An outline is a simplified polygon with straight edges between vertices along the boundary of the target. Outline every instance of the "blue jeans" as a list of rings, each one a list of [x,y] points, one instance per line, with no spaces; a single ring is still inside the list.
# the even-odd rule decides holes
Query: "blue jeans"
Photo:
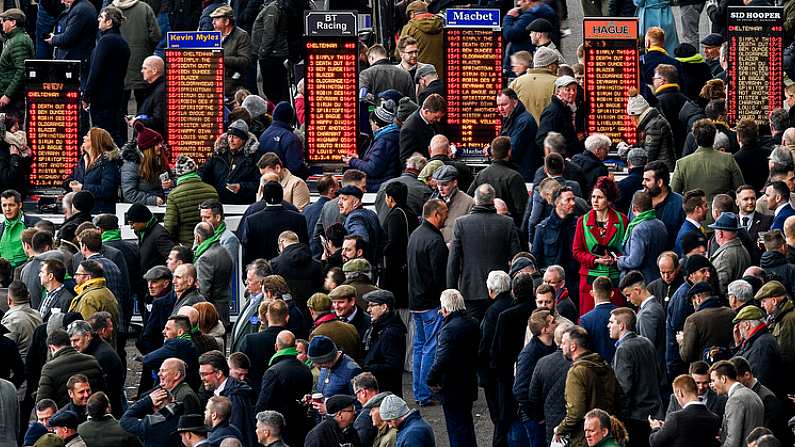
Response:
[[[415,400],[419,402],[425,401],[431,398],[432,393],[426,382],[429,371],[434,362],[435,358],[437,339],[438,334],[443,324],[443,318],[438,312],[438,308],[425,311],[411,312],[415,323],[416,328],[413,343],[413,392]]]
[[[36,59],[52,59],[53,55],[53,47],[44,41],[44,35],[47,34],[52,33],[56,22],[56,18],[50,15],[40,3],[37,14],[36,31],[35,41],[36,47]]]
[[[457,402],[445,403],[442,404],[449,441],[451,447],[477,447],[472,414],[472,402]]]
[[[516,422],[522,424],[531,447],[542,447],[546,445],[546,427],[533,420],[529,420],[524,422]],[[512,447],[518,444],[509,444]],[[525,443],[520,445],[527,445],[526,441]]]

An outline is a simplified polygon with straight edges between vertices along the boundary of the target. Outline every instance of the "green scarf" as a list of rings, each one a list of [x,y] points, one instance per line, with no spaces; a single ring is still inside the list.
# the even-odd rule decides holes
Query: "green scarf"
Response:
[[[4,258],[10,262],[12,269],[24,263],[27,259],[21,241],[21,235],[25,228],[23,213],[20,212],[17,218],[12,220],[4,219],[4,230],[0,239],[0,256]]]
[[[623,241],[624,245],[629,238],[635,226],[645,221],[651,220],[656,218],[656,210],[652,209],[640,213],[634,216],[628,225],[622,243]]]
[[[157,222],[156,218],[153,215],[147,223],[144,229],[140,232],[136,231],[135,232],[139,240],[139,243],[142,242],[143,237],[150,228],[154,226]]]
[[[192,337],[191,334],[186,332],[176,338],[190,341],[192,341]]]
[[[219,241],[221,234],[225,231],[226,227],[224,221],[216,227],[212,236],[205,240],[196,247],[194,251],[194,260],[196,260],[214,243]]]
[[[199,175],[194,171],[182,175],[177,178],[176,183],[177,186],[189,179],[201,179]]]
[[[101,237],[102,243],[104,243],[112,241],[121,240],[121,229],[115,229],[113,230],[107,230],[103,231]]]
[[[287,356],[295,357],[299,354],[295,347],[289,347],[280,350],[271,357],[269,361],[268,366],[272,366],[276,360],[282,357],[289,357]]]
[[[623,218],[620,213],[610,210],[609,213],[614,213],[616,217],[616,221],[613,225],[617,228],[611,240],[605,245],[618,251],[620,250],[619,241],[623,240],[625,223]],[[588,270],[588,276],[606,276],[612,279],[617,279],[621,273],[614,267],[601,264],[596,264],[594,268]],[[599,242],[591,232],[587,224],[589,216],[587,212],[582,220],[583,232],[587,248],[592,254]],[[611,220],[608,217],[608,222]]]

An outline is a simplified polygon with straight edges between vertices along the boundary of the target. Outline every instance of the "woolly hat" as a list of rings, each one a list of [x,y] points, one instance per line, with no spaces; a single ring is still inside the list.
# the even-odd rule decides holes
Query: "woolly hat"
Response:
[[[397,419],[407,415],[410,411],[405,401],[399,397],[394,395],[390,395],[383,398],[379,407],[381,418],[386,421]]]
[[[681,43],[674,51],[674,55],[678,58],[685,58],[693,56],[698,53],[697,49],[692,45],[688,43]]]
[[[701,269],[707,267],[712,267],[712,265],[709,260],[709,259],[704,256],[695,254],[687,257],[684,264],[683,269],[685,275],[689,275],[696,272]]]
[[[198,169],[195,161],[191,157],[184,155],[180,155],[177,160],[175,166],[175,173],[178,177],[189,173],[194,172]]]
[[[395,104],[393,100],[390,99],[383,101],[381,105],[374,110],[374,113],[377,118],[383,122],[390,124],[394,121],[395,117]]]
[[[140,121],[135,121],[134,128],[137,134],[136,139],[136,143],[139,149],[144,150],[155,146],[163,142],[163,138],[160,133],[144,126]]]
[[[535,261],[527,257],[518,257],[513,263],[510,268],[509,274],[512,278],[522,270],[528,267],[532,267],[537,268]]]
[[[558,53],[554,50],[547,47],[538,47],[536,51],[533,56],[533,68],[541,68],[546,67],[555,63],[558,63],[559,59]]]
[[[276,105],[272,117],[274,121],[291,124],[294,120],[294,111],[292,107],[289,102],[283,101]]]
[[[307,352],[308,356],[313,363],[325,363],[333,360],[339,350],[333,340],[328,337],[321,335],[317,335],[311,338]]]
[[[145,223],[149,222],[152,217],[151,211],[144,205],[136,203],[130,207],[126,213],[126,219],[128,223]]]
[[[627,105],[627,113],[632,116],[638,116],[645,112],[650,106],[646,100],[642,95],[638,94],[639,95],[631,96],[629,97]]]
[[[72,206],[79,211],[86,212],[90,213],[93,209],[95,205],[95,200],[94,196],[91,192],[87,191],[78,191],[73,197],[72,202]]]
[[[404,97],[399,100],[397,110],[396,117],[401,123],[406,121],[411,114],[417,110],[418,110],[419,106],[408,97]]]
[[[268,105],[266,100],[261,97],[257,95],[249,95],[242,102],[241,106],[248,111],[252,119],[253,119],[268,112]]]
[[[688,253],[694,249],[700,246],[707,247],[707,241],[704,235],[699,231],[691,231],[683,236],[680,243],[683,253]]]
[[[238,119],[229,125],[227,131],[227,135],[233,135],[238,137],[245,141],[248,140],[248,135],[249,129],[247,124],[242,119]]]

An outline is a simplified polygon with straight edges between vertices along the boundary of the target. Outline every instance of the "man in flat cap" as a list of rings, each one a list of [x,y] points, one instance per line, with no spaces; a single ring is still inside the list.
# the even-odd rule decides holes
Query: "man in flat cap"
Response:
[[[733,320],[735,337],[739,339],[739,350],[734,354],[747,360],[755,377],[765,386],[774,390],[778,390],[780,386],[780,373],[782,365],[782,359],[779,346],[775,338],[769,331],[765,323],[766,315],[764,311],[758,307],[753,305],[742,307]]]
[[[732,332],[734,313],[730,308],[723,306],[710,283],[704,281],[694,284],[687,293],[696,311],[685,320],[683,332],[676,335],[681,359],[687,363],[693,362],[701,359],[706,349],[716,348],[730,348],[734,343]]]
[[[331,300],[333,310],[339,320],[354,325],[361,340],[363,340],[366,332],[370,327],[371,320],[369,315],[365,312],[366,304],[365,299],[358,300],[359,293],[355,287],[351,285],[346,280],[346,284],[340,285],[330,291],[329,296]],[[367,261],[363,259],[357,259],[346,262],[345,266],[367,263]],[[367,291],[380,290],[373,286]],[[367,268],[369,271],[369,262]]]
[[[362,202],[363,192],[360,188],[352,185],[347,185],[339,190],[339,207],[340,213],[344,218],[344,226],[346,235],[358,235],[365,241],[366,245],[365,257],[370,261],[371,265],[378,266],[381,258],[384,240],[383,230],[375,212],[364,207]]]
[[[442,199],[447,206],[448,211],[446,220],[440,230],[444,238],[445,243],[449,243],[452,239],[453,235],[453,224],[458,217],[468,214],[474,205],[474,199],[463,191],[459,190],[458,185],[459,172],[454,166],[448,165],[444,165],[435,171],[432,177],[437,186],[437,191],[431,196],[434,198]]]
[[[71,411],[67,410],[56,413],[49,421],[49,426],[58,437],[63,441],[65,446],[70,447],[85,447],[85,443],[77,432],[77,428],[81,421],[78,415]]]
[[[362,345],[364,350],[362,366],[366,371],[370,371],[375,375],[381,391],[388,391],[402,397],[402,384],[403,366],[406,349],[406,338],[407,328],[394,309],[395,303],[395,296],[389,290],[377,290],[366,294],[364,298],[367,302],[367,310],[372,320],[372,324],[365,334]]]
[[[33,58],[34,52],[34,46],[32,40],[25,31],[26,16],[20,9],[12,8],[0,14],[0,19],[5,40],[0,58],[3,62],[0,66],[0,102],[0,111],[7,113],[18,113],[23,110],[24,77],[24,60]],[[12,146],[10,155],[20,155],[18,151]]]
[[[310,315],[314,323],[314,328],[310,335],[310,340],[315,337],[321,335],[329,337],[345,353],[356,359],[359,359],[359,348],[360,338],[355,327],[349,323],[340,320],[332,311],[332,301],[328,295],[321,293],[316,293],[308,300],[307,304]],[[340,286],[335,288],[340,294],[349,292],[339,291],[339,287],[347,288],[351,286]],[[336,346],[334,350],[336,353]]]
[[[713,77],[718,75],[723,70],[720,64],[720,48],[724,40],[721,34],[715,33],[711,33],[706,36],[700,41],[703,46],[703,53],[705,61],[710,68],[711,73]]]
[[[326,418],[311,431],[307,435],[304,446],[307,447],[323,447],[331,445],[360,445],[357,432],[353,429],[353,425],[356,415],[354,404],[356,401],[355,397],[347,395],[338,394],[331,397],[326,400]]]
[[[775,279],[766,283],[757,293],[754,297],[760,304],[767,314],[767,323],[769,329],[778,342],[786,371],[792,371],[795,366],[795,315],[793,303],[787,294],[786,289],[782,283]],[[795,388],[790,382],[786,387],[786,393],[792,393]]]

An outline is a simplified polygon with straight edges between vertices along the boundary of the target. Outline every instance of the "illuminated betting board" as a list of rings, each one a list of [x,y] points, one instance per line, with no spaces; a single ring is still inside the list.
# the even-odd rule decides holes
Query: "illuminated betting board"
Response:
[[[728,24],[729,45],[728,58],[728,117],[731,124],[742,118],[752,118],[761,124],[767,122],[770,111],[782,106],[783,92],[782,42],[783,38],[783,7],[729,7]]]
[[[200,33],[177,33],[173,36],[169,35],[169,48],[165,52],[167,103],[166,140],[171,150],[171,164],[180,155],[188,155],[200,164],[207,160],[212,153],[215,140],[223,131],[224,85],[224,74],[223,51],[220,47],[220,33]],[[178,48],[174,48],[177,34],[180,36]],[[197,43],[192,46],[190,38]]]
[[[61,191],[62,183],[71,172],[78,159],[80,144],[78,134],[80,87],[79,79],[80,61],[25,60],[27,140],[33,154],[32,171],[30,181],[34,191],[41,193]]]
[[[502,85],[502,38],[499,28],[499,10],[447,10],[444,37],[445,59],[444,72],[447,106],[446,121],[448,138],[458,147],[459,158],[480,158],[483,147],[489,145],[494,138],[499,135],[501,128],[501,119],[496,109],[495,98]]]
[[[357,73],[358,55],[358,45],[356,36],[349,36],[308,38],[306,46],[307,62],[305,79],[306,99],[306,156],[310,162],[340,162],[342,157],[356,151],[357,145],[357,137],[358,77]]]
[[[626,112],[629,88],[639,88],[638,18],[585,18],[583,22],[584,50],[584,86],[587,111],[587,134],[597,132],[607,134],[613,142],[623,141],[635,145],[637,137],[635,126]]]

